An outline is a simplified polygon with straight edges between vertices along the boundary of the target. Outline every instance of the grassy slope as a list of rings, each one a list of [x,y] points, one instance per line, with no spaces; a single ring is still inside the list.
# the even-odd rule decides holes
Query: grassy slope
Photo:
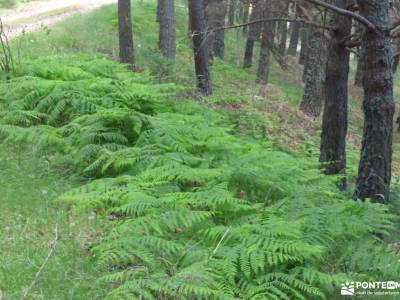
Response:
[[[217,61],[213,71],[215,86],[215,95],[210,99],[206,100],[208,105],[225,111],[234,119],[238,119],[238,131],[242,130],[247,133],[250,129],[255,135],[264,135],[272,137],[280,147],[295,151],[303,156],[316,157],[317,153],[320,120],[310,120],[296,110],[302,94],[301,80],[295,72],[283,72],[275,65],[272,72],[271,85],[265,87],[255,83],[254,70],[244,70],[236,68],[240,63],[242,44],[237,42],[235,31],[227,36],[228,65]],[[98,52],[117,57],[116,12],[114,7],[106,7],[83,17],[79,16],[37,34],[25,36],[15,41],[13,45],[21,58],[58,53],[88,52],[89,53]],[[148,34],[147,28],[155,28],[156,24],[154,19],[155,13],[152,1],[134,1],[143,3],[134,10],[137,55],[140,66],[149,68],[161,75],[160,79],[178,80],[193,85],[191,54],[186,42],[186,20],[183,8],[178,5],[178,62],[179,70],[174,70],[160,58],[155,48],[157,44],[157,34]],[[361,133],[362,117],[360,108],[359,91],[352,91],[353,99],[350,106],[350,176],[356,173],[357,151]],[[45,202],[43,207],[38,209],[35,205],[27,209],[27,215],[36,215],[39,220],[47,219],[49,223],[44,225],[46,234],[44,240],[51,241],[55,224],[60,216],[53,211],[49,217]],[[37,268],[32,268],[31,274],[25,274],[24,279],[14,282],[12,292],[17,291],[29,282]],[[37,258],[36,267],[47,253],[48,247],[37,251],[34,243],[27,248],[41,257]],[[76,254],[75,243],[65,245],[67,257],[73,258]],[[50,282],[47,286],[48,290],[45,295],[55,294],[57,285]],[[11,260],[23,259],[23,256],[15,255],[19,248],[13,248],[17,251],[6,251],[12,255]],[[74,282],[79,282],[79,277],[86,273],[82,269],[77,272]],[[77,288],[77,292],[85,296],[86,286]],[[26,201],[28,203],[42,200],[38,195]],[[7,218],[16,214],[16,207],[10,209]],[[28,226],[26,232],[32,234],[38,229]],[[61,282],[57,284],[64,284],[66,288],[72,286],[71,282]],[[18,173],[19,167],[14,166],[10,172]],[[65,299],[81,299],[76,296],[72,297],[65,295]],[[18,229],[13,228],[15,234],[10,234],[11,238],[15,238]],[[29,164],[23,166],[23,170],[29,170]],[[45,182],[34,184],[46,186],[49,184]],[[82,263],[88,263],[87,258],[82,257]],[[47,275],[57,281],[51,274],[50,269]],[[57,295],[56,299],[64,299],[63,296]],[[70,259],[71,266],[76,262]],[[45,286],[36,291],[45,290]],[[15,185],[11,189],[18,189]],[[21,243],[14,246],[21,247]],[[14,200],[10,198],[7,203]],[[13,222],[18,218],[12,218]]]
[[[73,216],[54,206],[52,202],[57,195],[71,187],[71,182],[48,170],[48,163],[39,159],[33,159],[29,153],[16,151],[2,146],[0,160],[0,254],[0,292],[4,293],[4,299],[20,299],[26,288],[30,285],[48,253],[55,236],[55,229],[57,225],[59,238],[54,253],[47,263],[27,299],[85,299],[98,298],[101,294],[101,289],[96,286],[96,277],[87,247],[88,242],[92,239],[95,222],[91,216]]]
[[[298,115],[297,107],[302,97],[301,69],[291,57],[289,63],[289,70],[281,70],[277,65],[273,64],[269,86],[265,87],[255,83],[255,72],[254,68],[247,70],[240,69],[243,47],[243,38],[239,31],[232,30],[226,34],[226,64],[216,60],[213,70],[215,89],[215,95],[206,101],[223,105],[236,104],[235,109],[249,107],[265,113],[270,117],[274,118],[275,127],[283,128],[287,125],[287,135],[294,139],[295,143],[289,145],[293,148],[310,140],[310,132],[312,144],[318,140],[318,131],[320,119],[311,120],[302,115]],[[117,59],[118,53],[116,7],[108,6],[87,15],[73,17],[51,28],[45,28],[39,33],[23,37],[14,42],[14,48],[19,58],[33,57],[52,54],[60,54],[81,52],[92,53],[102,53]],[[152,0],[138,0],[133,2],[134,28],[137,60],[139,65],[144,68],[148,68],[160,75],[163,80],[176,80],[193,83],[192,54],[187,42],[187,22],[185,9],[179,0],[176,8],[178,17],[178,35],[177,39],[178,47],[177,63],[178,69],[174,69],[160,57],[156,48],[158,36],[156,30],[150,35],[147,28],[158,28],[154,18],[155,8]],[[354,149],[358,147],[362,127],[361,96],[361,91],[351,86],[350,117],[350,148]],[[281,138],[281,132],[277,132],[276,137]],[[261,105],[253,105],[255,102],[262,102]]]
[[[14,150],[10,148],[2,148],[0,152],[0,229],[0,282],[0,299],[20,299],[26,287],[30,285],[49,251],[51,242],[54,238],[54,229],[58,225],[60,238],[53,255],[46,265],[28,299],[62,300],[67,299],[102,299],[103,292],[96,282],[97,274],[87,248],[93,241],[101,227],[92,220],[94,216],[72,216],[64,210],[52,205],[52,199],[72,186],[71,181],[49,171],[46,162],[31,159],[31,155],[24,152],[12,154]],[[82,52],[101,52],[115,56],[116,42],[114,32],[117,20],[113,17],[115,9],[105,8],[84,17],[79,16],[59,25],[55,29],[32,35],[28,35],[16,40],[14,44],[18,58],[22,58],[53,53]],[[151,18],[150,11],[145,10],[138,21],[146,28],[146,19]],[[147,41],[144,34],[145,43],[154,43],[154,35],[149,35]],[[151,62],[153,53],[147,53],[143,59]],[[82,30],[82,28],[91,28],[91,30]]]
[[[279,143],[296,149],[304,147],[308,149],[310,144],[315,144],[316,134],[310,137],[310,133],[317,132],[317,124],[306,118],[297,115],[297,106],[302,96],[302,86],[299,76],[294,72],[281,71],[277,64],[273,66],[271,77],[271,85],[265,87],[255,83],[255,69],[245,70],[236,67],[241,65],[243,39],[240,34],[238,43],[236,31],[231,31],[226,36],[227,52],[226,64],[216,60],[213,70],[213,74],[215,89],[215,95],[206,101],[212,106],[225,109],[234,115],[239,111],[242,116],[244,111],[251,119],[257,115],[259,119],[263,119],[270,125],[267,134],[277,139]],[[40,33],[23,37],[14,42],[14,48],[20,59],[27,57],[34,57],[43,55],[81,52],[94,53],[102,53],[117,59],[117,23],[115,7],[105,7],[84,17],[74,17],[50,29],[45,29]],[[153,1],[138,1],[134,1],[134,25],[137,61],[141,67],[150,69],[160,76],[160,80],[169,80],[182,82],[194,86],[192,54],[187,42],[187,25],[186,12],[182,5],[177,4],[178,24],[178,51],[176,69],[161,58],[156,48],[157,42],[157,32],[148,35],[147,28],[158,28],[154,18],[155,12]]]

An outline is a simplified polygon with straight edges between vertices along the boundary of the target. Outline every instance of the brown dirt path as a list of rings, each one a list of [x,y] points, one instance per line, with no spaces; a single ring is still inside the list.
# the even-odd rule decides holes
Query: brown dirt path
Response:
[[[0,17],[4,24],[6,33],[9,38],[13,38],[28,32],[33,32],[45,27],[53,25],[61,21],[70,16],[78,14],[85,13],[105,5],[116,3],[116,0],[47,0],[38,2],[34,1],[27,4],[23,4],[14,9],[6,10],[0,10]]]

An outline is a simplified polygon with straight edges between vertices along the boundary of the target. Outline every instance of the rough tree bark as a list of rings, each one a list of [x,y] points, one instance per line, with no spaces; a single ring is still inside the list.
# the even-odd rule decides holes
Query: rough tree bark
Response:
[[[290,31],[291,33],[290,40],[287,52],[288,55],[295,56],[297,55],[297,50],[299,42],[300,36],[301,23],[299,22],[292,22],[290,25]],[[294,9],[296,12],[296,16],[297,14],[297,6],[295,3],[295,7]]]
[[[384,203],[388,203],[391,178],[392,150],[393,118],[395,107],[393,95],[393,82],[392,65],[393,59],[392,46],[390,36],[382,32],[378,33],[372,30],[367,30],[363,37],[361,54],[364,62],[364,74],[363,79],[364,97],[363,106],[365,118],[360,162],[356,188],[354,196],[357,199],[364,199],[369,198],[376,202]],[[374,24],[379,29],[388,29],[391,23],[389,13],[390,4],[388,0],[357,0],[360,11],[360,14]]]
[[[156,18],[156,22],[160,22],[160,17],[161,11],[160,11],[162,3],[162,0],[157,0],[157,7]]]
[[[175,11],[174,0],[163,0],[158,3],[159,6],[158,11],[158,18],[160,27],[159,28],[159,48],[163,56],[170,59],[175,59],[176,53],[176,24]]]
[[[286,50],[287,39],[288,31],[287,22],[285,21],[281,21],[279,22],[278,23],[278,32],[279,40],[278,49],[279,53],[282,57],[285,56]],[[283,0],[279,1],[279,17],[286,18],[288,17],[289,3],[290,2],[286,0]]]
[[[305,25],[301,27],[301,47],[299,59],[299,64],[303,65],[306,63],[307,55],[309,48],[308,42],[309,32],[310,28],[307,26]]]
[[[392,66],[393,73],[396,73],[397,71],[400,60],[399,52],[400,50],[400,39],[398,38],[394,38],[396,39],[392,39],[393,51],[394,55],[393,68]],[[400,3],[398,0],[396,1],[391,1],[391,5],[390,12],[391,23],[394,24],[400,19],[400,12],[399,14],[400,7]]]
[[[345,176],[346,168],[346,139],[348,124],[348,88],[349,66],[350,53],[346,48],[343,42],[351,33],[352,26],[352,22],[351,18],[340,15],[334,15],[331,21],[331,25],[336,28],[331,31],[331,38],[328,48],[328,58],[326,72],[325,92],[326,96],[323,116],[321,142],[320,149],[320,160],[327,175],[331,175],[342,174],[343,176],[339,183],[339,188],[343,190],[346,188],[346,180]],[[334,4],[338,7],[345,9],[354,0],[335,0]]]
[[[254,46],[255,42],[260,38],[261,29],[262,27],[261,23],[256,23],[250,25],[248,30],[246,43],[244,57],[244,65],[243,63],[244,68],[249,68],[252,66]],[[250,16],[250,21],[258,20],[261,19],[262,15],[262,8],[261,10],[259,1],[254,1],[252,5],[252,10]]]
[[[270,48],[272,45],[274,38],[273,31],[271,27],[272,26],[271,22],[264,22],[262,25],[260,52],[258,68],[257,75],[258,81],[262,84],[268,84],[269,77],[270,61]],[[260,8],[262,11],[261,18],[270,18],[272,14],[271,8],[272,1],[265,1]]]
[[[300,109],[306,114],[313,117],[317,117],[321,114],[322,102],[324,98],[324,85],[326,73],[327,49],[327,42],[324,34],[320,29],[314,28],[310,28],[310,35],[308,41],[308,46],[304,78],[305,85],[304,90],[304,94]]]
[[[118,10],[119,32],[119,50],[120,62],[126,64],[130,65],[131,68],[134,68],[134,52],[133,33],[132,29],[131,6],[131,0],[118,0]]]
[[[189,17],[191,32],[192,32],[193,48],[195,64],[195,70],[199,89],[202,94],[207,96],[212,94],[212,85],[209,60],[208,48],[206,40],[206,26],[205,19],[204,4],[203,0],[189,0]]]
[[[224,30],[212,31],[214,29],[224,27],[225,23],[225,19],[227,11],[227,0],[206,0],[206,18],[207,28],[210,32],[207,39],[210,55],[211,57],[216,56],[222,59],[224,58],[224,54],[225,44],[224,40],[225,36]]]
[[[358,53],[357,66],[355,76],[354,85],[357,86],[361,87],[362,85],[362,80],[364,71],[363,70],[364,66],[363,63],[362,58],[360,55],[360,54],[361,51],[359,49],[357,55]],[[355,30],[354,34],[362,38],[365,32],[364,28],[365,27],[358,23],[355,23]]]
[[[215,33],[215,36],[213,46],[213,50],[216,56],[222,59],[224,58],[225,50],[225,32],[222,30],[220,30]],[[227,0],[218,0],[219,4],[217,8],[216,15],[216,27],[223,27],[225,24],[225,19],[227,11]]]

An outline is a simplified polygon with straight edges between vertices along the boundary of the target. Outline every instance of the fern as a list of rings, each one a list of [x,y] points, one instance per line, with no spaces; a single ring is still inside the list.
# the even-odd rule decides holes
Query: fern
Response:
[[[336,191],[335,180],[320,173],[316,162],[275,150],[271,141],[248,140],[232,134],[234,128],[223,115],[189,101],[168,99],[183,88],[172,85],[155,85],[150,73],[133,74],[120,65],[100,57],[76,56],[40,59],[23,64],[14,77],[0,86],[0,100],[3,110],[0,114],[0,138],[4,141],[33,145],[48,153],[59,153],[77,172],[92,180],[60,196],[58,202],[72,204],[79,209],[91,210],[115,220],[105,238],[91,249],[103,274],[100,279],[110,287],[109,299],[281,299],[331,299],[342,281],[390,277],[400,273],[397,255],[375,234],[383,236],[390,233],[396,220],[385,207],[367,202],[361,203],[352,201]]]

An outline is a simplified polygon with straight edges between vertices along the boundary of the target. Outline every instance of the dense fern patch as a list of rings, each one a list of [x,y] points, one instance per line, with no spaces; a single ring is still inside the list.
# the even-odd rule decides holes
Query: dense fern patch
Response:
[[[393,280],[400,272],[397,256],[377,237],[390,233],[394,218],[384,206],[352,201],[336,191],[335,180],[321,175],[316,163],[275,150],[270,142],[249,140],[234,135],[234,127],[220,114],[193,102],[171,99],[181,88],[175,85],[155,84],[148,73],[133,74],[120,65],[100,57],[70,56],[42,59],[26,62],[12,78],[0,86],[0,135],[3,141],[33,145],[47,155],[56,153],[75,171],[90,179],[87,183],[62,195],[58,200],[83,209],[90,209],[115,221],[108,236],[92,250],[104,275],[100,280],[110,287],[109,299],[320,299],[337,295],[339,283],[349,280]]]

